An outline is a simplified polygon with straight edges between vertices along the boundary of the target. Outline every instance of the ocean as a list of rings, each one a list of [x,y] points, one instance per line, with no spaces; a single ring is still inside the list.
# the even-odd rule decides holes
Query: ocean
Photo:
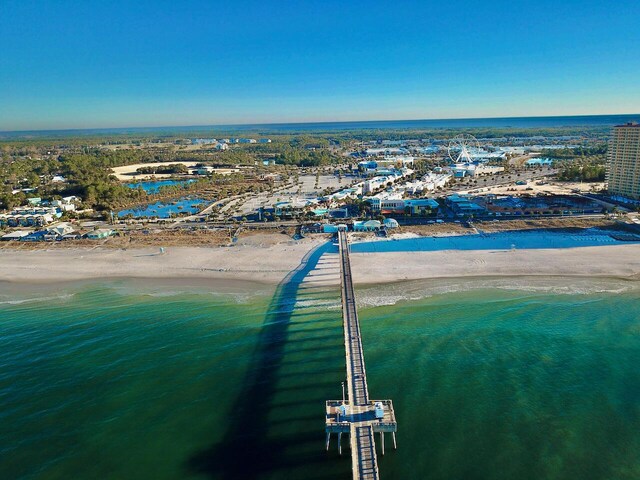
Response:
[[[0,479],[323,479],[350,478],[350,451],[339,458],[335,439],[328,454],[324,449],[324,400],[340,398],[345,371],[338,288],[301,283],[274,288],[254,283],[231,288],[207,281],[111,280],[45,286],[5,285],[0,290]],[[508,278],[500,279],[446,279],[361,287],[357,292],[371,397],[393,400],[399,424],[397,451],[388,439],[386,455],[379,460],[382,479],[639,479],[640,471],[640,292],[636,283],[618,279]]]
[[[305,133],[336,132],[354,130],[401,130],[487,128],[521,128],[594,127],[608,127],[633,121],[640,121],[640,113],[634,114],[554,116],[439,119],[350,121],[334,122],[278,123],[253,124],[211,125],[145,127],[111,128],[20,131],[0,131],[0,139],[20,137],[30,138],[133,134],[195,134],[204,135],[217,132],[244,132],[264,135],[282,133],[292,134],[298,132]]]

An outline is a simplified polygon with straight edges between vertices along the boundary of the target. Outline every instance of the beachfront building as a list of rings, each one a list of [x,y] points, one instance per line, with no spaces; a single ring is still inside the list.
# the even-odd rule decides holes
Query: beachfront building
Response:
[[[384,209],[389,212],[394,211],[404,211],[404,201],[401,193],[393,192],[383,192],[376,195],[365,197],[364,200],[370,204],[373,212],[380,212]]]
[[[609,160],[607,175],[608,189],[609,193],[615,195],[635,200],[640,200],[640,124],[634,122],[614,127],[608,150]]]
[[[378,212],[384,214],[402,214],[423,215],[431,213],[439,208],[438,202],[434,199],[429,198],[407,199],[403,199],[401,194],[397,193],[384,192],[377,195],[363,199],[370,204],[372,212]]]
[[[473,215],[477,215],[486,213],[486,209],[471,200],[469,197],[455,194],[446,197],[446,204],[457,216]]]
[[[1,237],[0,238],[3,241],[19,240],[31,234],[33,232],[29,231],[21,230],[17,230],[6,234]]]
[[[438,202],[432,198],[420,198],[418,199],[406,199],[404,202],[404,212],[409,213],[413,215],[428,215],[438,210],[439,206]]]
[[[373,220],[369,220],[367,221],[355,221],[353,224],[353,230],[356,232],[371,231],[375,231],[380,229],[382,225],[381,221]]]
[[[383,222],[384,227],[390,229],[394,229],[399,227],[399,223],[395,219],[391,218],[386,218]]]
[[[97,229],[86,234],[86,238],[95,240],[100,239],[104,239],[110,236],[114,233],[113,230],[109,229]]]

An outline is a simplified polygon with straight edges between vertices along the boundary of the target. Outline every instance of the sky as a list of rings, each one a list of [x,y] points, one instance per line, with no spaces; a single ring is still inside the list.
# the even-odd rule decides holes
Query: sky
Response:
[[[188,1],[0,0],[0,130],[18,130],[324,121],[457,118],[640,113],[640,3],[566,0],[405,1],[263,0]]]

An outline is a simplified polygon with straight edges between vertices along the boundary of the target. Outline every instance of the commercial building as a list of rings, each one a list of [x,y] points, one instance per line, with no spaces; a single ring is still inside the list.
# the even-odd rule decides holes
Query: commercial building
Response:
[[[622,125],[614,126],[608,152],[609,158],[609,162],[607,174],[608,190],[610,194],[617,195],[636,200],[640,199],[640,124],[635,122]]]
[[[384,192],[377,195],[364,198],[371,206],[372,212],[379,212],[383,214],[404,214],[408,213],[416,215],[428,214],[438,209],[440,204],[434,199],[429,198],[409,199],[403,199],[401,194],[397,193],[392,193]]]
[[[439,209],[439,204],[435,199],[431,198],[421,198],[417,199],[409,199],[405,200],[404,205],[405,209],[409,209],[410,213],[414,215],[421,215],[428,214]]]
[[[494,166],[482,164],[470,163],[465,163],[461,164],[456,164],[450,167],[455,177],[475,176],[486,175],[491,175],[499,173],[504,171],[504,167],[500,166]]]
[[[486,213],[486,209],[472,201],[468,197],[459,195],[458,194],[454,194],[446,197],[446,203],[456,215],[460,216],[469,215],[475,215],[482,214]]]

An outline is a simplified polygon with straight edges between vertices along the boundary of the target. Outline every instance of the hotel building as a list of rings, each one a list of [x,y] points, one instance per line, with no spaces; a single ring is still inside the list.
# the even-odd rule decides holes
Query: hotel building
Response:
[[[637,200],[640,199],[640,124],[634,122],[623,125],[615,126],[613,129],[612,137],[609,144],[609,163],[607,173],[608,190],[610,194],[617,195]]]

